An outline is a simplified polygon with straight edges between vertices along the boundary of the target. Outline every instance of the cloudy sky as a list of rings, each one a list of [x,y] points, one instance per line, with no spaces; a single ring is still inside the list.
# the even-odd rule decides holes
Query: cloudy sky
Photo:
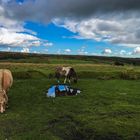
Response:
[[[133,57],[140,57],[140,0],[0,0],[0,51],[25,52],[35,53],[58,54],[63,54],[96,55],[112,56]]]

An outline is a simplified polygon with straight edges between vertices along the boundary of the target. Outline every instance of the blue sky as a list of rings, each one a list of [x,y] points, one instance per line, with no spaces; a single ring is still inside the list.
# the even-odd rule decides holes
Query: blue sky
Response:
[[[90,55],[118,56],[125,57],[140,57],[140,24],[139,7],[134,6],[134,10],[131,4],[131,0],[129,1],[131,6],[127,3],[123,5],[120,0],[116,1],[117,0],[112,0],[112,7],[108,7],[107,11],[105,6],[100,7],[100,4],[103,4],[101,0],[99,2],[88,0],[86,2],[82,0],[77,0],[77,3],[73,0],[67,0],[67,2],[63,0],[53,0],[54,1],[46,0],[8,0],[2,0],[0,3],[0,14],[1,12],[0,21],[0,51],[11,51],[33,53],[58,54]],[[62,1],[62,5],[55,6],[58,1]],[[117,5],[121,8],[114,10],[115,4],[119,4]],[[75,5],[74,9],[69,5]],[[111,0],[104,0],[109,3]],[[83,13],[83,4],[85,7]],[[95,7],[99,4],[99,8]],[[119,9],[123,8],[123,12]],[[134,2],[138,0],[134,0]]]
[[[116,53],[122,50],[122,49],[127,51],[127,49],[126,48],[121,46],[117,46],[117,50],[115,45],[112,45],[108,43],[100,41],[101,42],[94,41],[96,40],[86,39],[80,39],[72,38],[72,36],[76,35],[76,34],[68,30],[63,27],[59,27],[52,23],[51,23],[47,25],[39,24],[37,23],[27,22],[25,27],[28,29],[29,29],[36,32],[38,37],[43,39],[48,40],[53,43],[53,46],[47,48],[49,53],[58,53],[59,49],[60,51],[60,53],[69,54],[69,53],[74,54],[80,54],[80,50],[81,50],[81,54],[92,55],[101,55],[105,48],[110,48],[111,50],[116,52]],[[32,48],[34,49],[32,50],[36,50],[40,49],[40,51],[43,51],[46,47],[41,46],[40,48]],[[71,52],[67,52],[66,50],[68,49],[72,51]]]

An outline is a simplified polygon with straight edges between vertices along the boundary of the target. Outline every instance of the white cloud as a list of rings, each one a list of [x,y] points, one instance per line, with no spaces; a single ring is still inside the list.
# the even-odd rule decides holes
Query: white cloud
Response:
[[[8,18],[5,14],[6,10],[5,8],[0,5],[0,26],[2,26],[8,28],[6,27],[10,28],[8,27],[13,27],[20,28],[18,27],[22,28],[21,27],[22,22],[20,22],[17,20]]]
[[[81,55],[87,55],[89,53],[85,50],[87,47],[88,46],[83,46],[79,49],[78,50],[78,54]]]
[[[66,53],[70,53],[71,51],[71,49],[65,49],[64,52]]]
[[[58,49],[56,53],[57,54],[61,54],[61,49]]]
[[[24,53],[29,53],[30,51],[30,49],[28,48],[24,48],[20,51]]]
[[[11,48],[9,47],[4,50],[5,51],[10,52],[11,50]]]
[[[49,42],[47,42],[43,44],[44,46],[49,47],[53,46],[53,43]]]
[[[89,53],[86,51],[83,53],[86,55]]]
[[[111,54],[112,52],[112,50],[107,48],[101,53],[106,54]]]
[[[93,53],[95,52],[91,53],[91,55],[96,56],[100,56],[100,54],[98,53]]]
[[[121,50],[120,53],[120,55],[125,55],[126,53],[126,51],[125,50]]]
[[[49,42],[46,40],[40,39],[42,38],[37,37],[37,33],[31,30],[25,28],[24,26],[24,22],[22,22],[12,18],[8,18],[10,17],[6,16],[6,12],[7,12],[5,8],[1,5],[0,6],[0,48],[1,46],[12,47],[28,47],[35,46],[33,47],[46,46],[53,46],[53,43]],[[3,3],[6,3],[10,1],[4,0],[3,0]]]
[[[86,51],[82,51],[77,53],[80,55],[87,55],[89,53]]]
[[[33,53],[39,53],[37,51],[33,51]]]
[[[39,41],[40,43],[40,39],[35,36],[28,34],[24,33],[20,33],[12,30],[13,29],[2,28],[1,26],[0,31],[0,45],[3,46],[18,47],[27,47],[34,46],[38,46],[40,45]]]
[[[133,54],[140,54],[140,47],[136,47],[133,52]]]
[[[9,47],[8,46],[7,51],[10,51],[12,49]]]
[[[43,53],[47,54],[49,51],[50,50],[47,49],[43,50]]]
[[[46,46],[52,46],[53,44],[53,43],[46,41],[48,40],[43,40],[37,37],[36,35],[28,33],[28,32],[24,32],[23,34],[23,31],[24,29],[15,28],[11,27],[13,28],[0,27],[0,46],[18,47],[28,47],[35,46],[33,47]],[[27,31],[26,28],[25,31]],[[28,31],[30,32],[32,31]]]
[[[21,28],[21,30],[18,28],[14,28],[12,27],[8,28],[4,27],[0,27],[0,46],[18,47],[28,47],[35,46],[33,47],[46,46],[51,46],[54,44],[50,42],[49,42],[46,40],[41,39],[36,36],[35,34],[31,34],[31,31],[27,32],[27,30],[23,28]],[[24,31],[26,32],[23,32]]]
[[[129,13],[121,14],[116,15],[116,13],[114,14],[110,14],[102,16],[89,18],[90,19],[78,21],[74,20],[64,19],[54,20],[54,24],[58,26],[63,27],[69,30],[74,33],[75,33],[79,34],[72,37],[78,39],[88,39],[98,41],[102,41],[107,42],[118,45],[128,47],[135,47],[139,45],[140,47],[140,28],[139,24],[140,22],[140,18],[135,15],[135,13],[130,17],[126,14],[130,14]]]

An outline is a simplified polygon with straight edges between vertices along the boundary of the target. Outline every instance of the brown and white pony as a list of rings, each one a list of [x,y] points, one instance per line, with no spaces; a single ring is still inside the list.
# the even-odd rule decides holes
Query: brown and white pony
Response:
[[[8,106],[8,98],[7,93],[10,87],[12,86],[13,82],[13,77],[11,71],[7,69],[0,69],[0,112],[3,113],[5,111],[6,107],[7,104]]]
[[[65,77],[64,82],[65,83],[67,82],[67,78],[70,84],[71,82],[71,78],[75,84],[76,82],[77,84],[77,75],[74,69],[75,68],[69,67],[57,67],[55,73],[55,78],[57,78],[57,79],[58,84],[60,81],[60,77]]]

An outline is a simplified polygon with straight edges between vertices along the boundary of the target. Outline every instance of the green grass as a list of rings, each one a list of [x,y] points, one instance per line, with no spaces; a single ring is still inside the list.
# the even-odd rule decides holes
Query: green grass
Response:
[[[45,60],[37,59],[35,58],[30,60],[28,59],[26,63],[18,63],[18,60],[10,62],[0,62],[0,68],[7,68],[12,71],[14,79],[14,83],[8,94],[9,98],[9,107],[4,114],[0,114],[0,140],[6,139],[9,140],[139,140],[140,138],[140,88],[139,86],[140,82],[140,67],[136,67],[131,65],[119,66],[115,66],[104,63],[95,63],[85,60],[63,60],[52,59],[45,63]],[[79,79],[77,84],[71,86],[80,88],[83,91],[77,96],[72,96],[58,97],[54,99],[47,98],[45,94],[47,89],[57,81],[53,78],[48,80],[48,75],[54,73],[55,67],[60,65],[67,66],[72,66],[76,69]]]
[[[41,139],[50,140],[69,139],[67,140],[104,139],[140,139],[140,104],[139,81],[115,80],[108,80],[104,81],[100,80],[85,79],[81,79],[78,84],[72,86],[79,87],[83,92],[77,96],[69,97],[58,97],[53,100],[45,97],[45,92],[48,87],[55,82],[54,80],[40,79],[29,79],[27,80],[16,80],[9,94],[9,109],[7,109],[5,114],[0,114],[0,139],[21,140],[30,139],[36,140]]]

